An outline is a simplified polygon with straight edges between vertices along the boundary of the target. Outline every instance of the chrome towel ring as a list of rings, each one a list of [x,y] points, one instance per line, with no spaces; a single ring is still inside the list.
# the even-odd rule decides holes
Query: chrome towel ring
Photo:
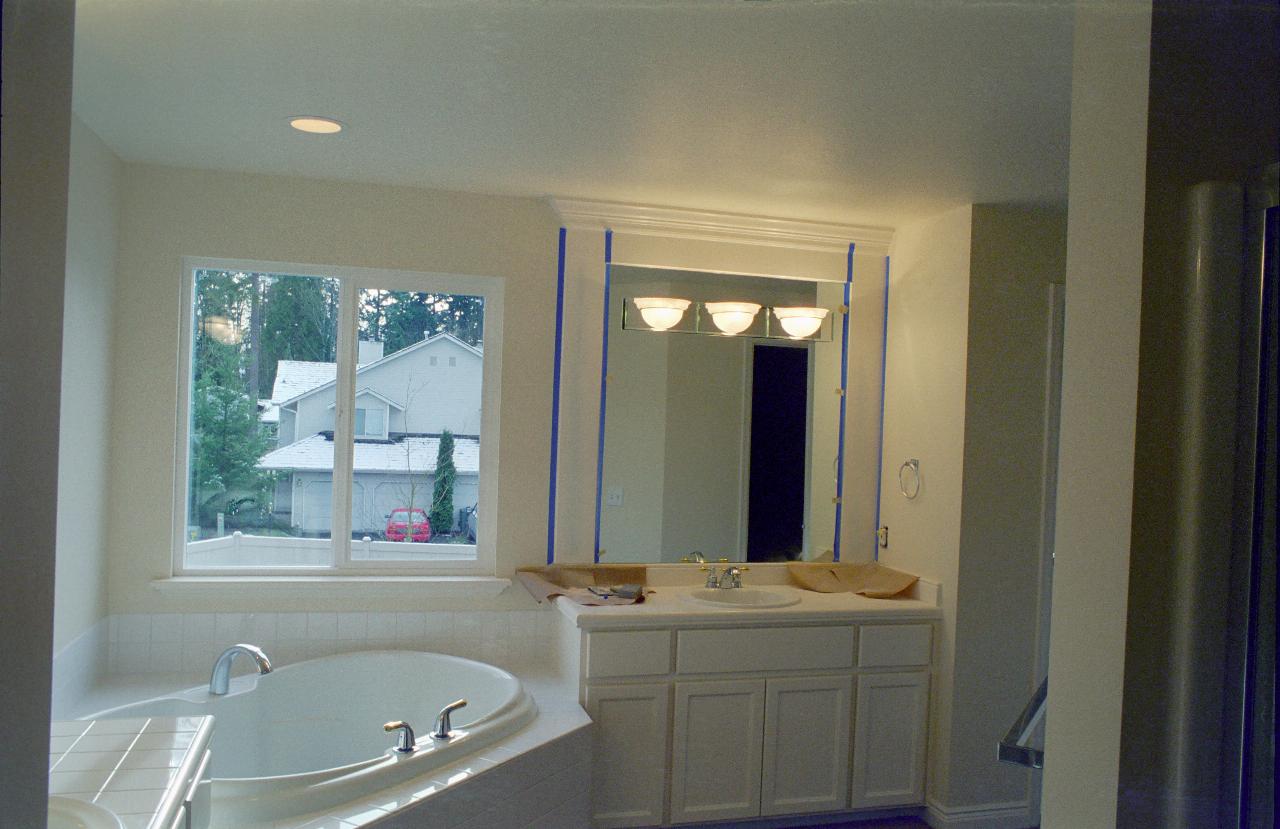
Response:
[[[913,500],[918,496],[921,484],[920,469],[920,460],[912,458],[907,460],[899,467],[898,474],[899,487],[902,495],[909,500]]]

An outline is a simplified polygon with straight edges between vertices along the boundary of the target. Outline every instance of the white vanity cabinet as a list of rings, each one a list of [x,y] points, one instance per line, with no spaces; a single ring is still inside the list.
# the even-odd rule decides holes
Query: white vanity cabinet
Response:
[[[669,735],[670,683],[663,682],[607,685],[588,685],[585,690],[584,707],[593,722],[593,825],[597,827],[622,827],[661,825],[664,815]]]
[[[583,630],[581,641],[581,701],[594,722],[593,827],[642,827],[922,804],[933,622],[919,619],[861,625],[846,618],[825,623],[720,626],[681,624],[643,630]]]

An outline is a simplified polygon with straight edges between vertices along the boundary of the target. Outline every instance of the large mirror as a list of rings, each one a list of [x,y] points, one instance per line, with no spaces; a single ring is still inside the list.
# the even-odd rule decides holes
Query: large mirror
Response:
[[[601,561],[610,562],[678,562],[698,551],[709,560],[764,561],[829,558],[834,547],[839,436],[842,284],[613,265],[611,273],[607,393],[599,519]],[[741,334],[722,334],[710,313],[721,302],[746,302],[762,306]],[[783,327],[777,309],[820,308],[828,312],[814,334],[794,338]],[[643,314],[635,301],[658,297],[689,300],[689,308]],[[679,321],[660,331],[675,315],[680,310]]]

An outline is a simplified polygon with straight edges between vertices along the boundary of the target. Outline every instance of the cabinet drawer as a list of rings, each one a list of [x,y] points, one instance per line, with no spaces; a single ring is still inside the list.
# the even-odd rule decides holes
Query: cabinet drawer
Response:
[[[632,631],[598,632],[588,634],[586,649],[586,676],[591,679],[662,674],[670,673],[671,666],[671,633],[668,629],[647,631]]]
[[[777,670],[826,670],[852,667],[853,628],[844,626],[793,628],[683,630],[678,632],[676,669],[678,673],[740,673]]]
[[[858,660],[858,667],[863,668],[914,666],[927,666],[931,660],[931,642],[932,626],[927,624],[885,625],[864,626],[860,628]]]

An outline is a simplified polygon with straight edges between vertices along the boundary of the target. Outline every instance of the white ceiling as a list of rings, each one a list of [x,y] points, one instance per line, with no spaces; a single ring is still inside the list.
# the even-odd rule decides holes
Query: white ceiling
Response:
[[[858,2],[699,0],[691,2],[431,0],[80,0],[77,9],[74,109],[125,160],[521,195],[576,197],[885,226],[967,202],[1065,200],[1072,36],[1070,3],[1045,1],[865,0]],[[331,115],[349,126],[337,137],[304,136],[287,128],[287,115]]]

